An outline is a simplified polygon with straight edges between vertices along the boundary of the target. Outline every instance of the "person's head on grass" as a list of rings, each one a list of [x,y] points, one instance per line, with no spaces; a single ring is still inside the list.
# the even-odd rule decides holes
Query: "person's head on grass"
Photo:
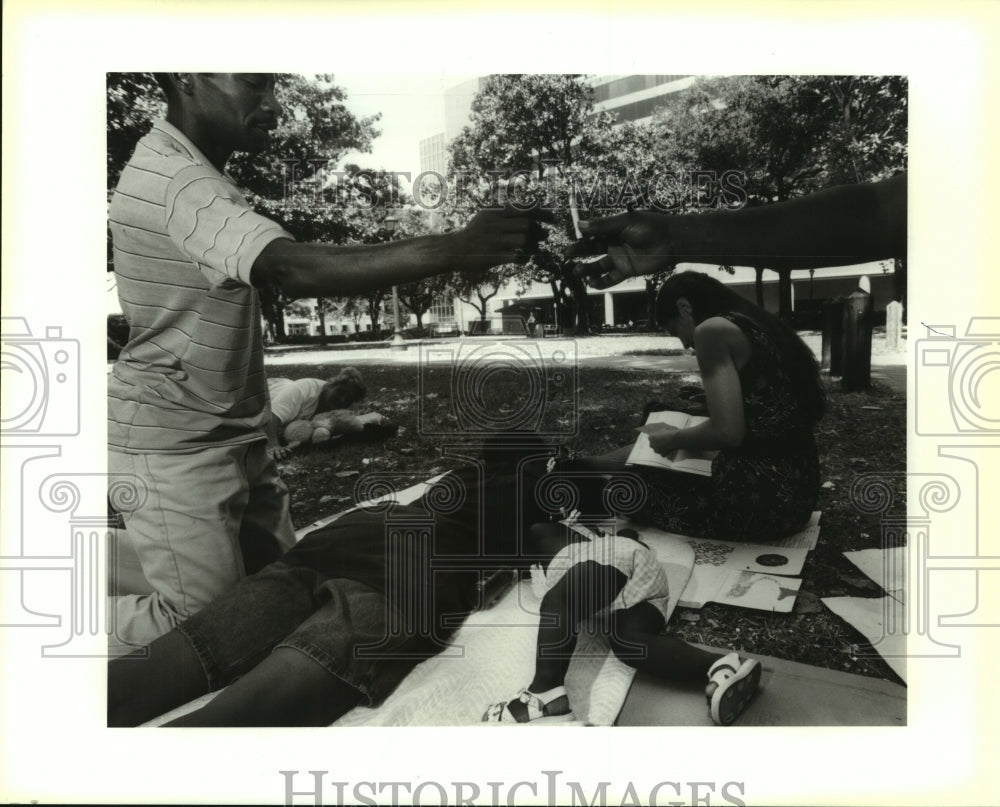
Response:
[[[275,96],[275,75],[266,73],[155,73],[156,80],[167,97],[167,121],[184,133],[220,172],[234,151],[258,153],[269,146],[271,133],[277,126],[282,110]]]
[[[319,395],[316,412],[318,413],[347,408],[366,396],[366,389],[359,371],[354,366],[342,369],[338,374],[327,381],[322,388]]]
[[[825,392],[820,378],[818,365],[812,352],[791,328],[774,315],[749,301],[718,280],[702,272],[686,271],[671,275],[660,287],[656,303],[657,322],[682,341],[685,347],[693,347],[695,328],[705,320],[727,313],[742,314],[755,322],[772,340],[780,352],[783,370],[788,374],[799,397],[799,405],[817,421],[823,414],[825,403]]]

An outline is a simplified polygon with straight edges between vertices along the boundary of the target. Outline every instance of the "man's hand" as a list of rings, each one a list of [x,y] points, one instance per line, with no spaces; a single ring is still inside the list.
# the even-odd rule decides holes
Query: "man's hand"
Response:
[[[573,270],[577,277],[585,277],[593,288],[601,289],[615,285],[631,277],[646,275],[672,268],[675,263],[668,236],[669,216],[646,212],[631,212],[615,216],[582,221],[579,226],[584,238],[571,246],[566,257],[579,257],[604,254],[601,260],[577,263]]]
[[[540,223],[548,218],[543,211],[533,211],[521,212],[508,207],[503,209],[484,209],[476,213],[466,227],[452,234],[457,261],[462,264],[463,270],[478,271],[506,263],[523,263],[538,250],[538,243],[548,235]]]
[[[291,447],[274,444],[268,446],[268,453],[274,461],[281,461],[287,458],[292,452]]]

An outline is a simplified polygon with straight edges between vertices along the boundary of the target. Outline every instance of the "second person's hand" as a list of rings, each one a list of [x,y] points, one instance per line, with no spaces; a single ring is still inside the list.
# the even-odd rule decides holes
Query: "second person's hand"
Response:
[[[602,289],[615,285],[629,278],[646,275],[672,268],[674,262],[669,240],[669,216],[648,212],[629,212],[615,216],[582,221],[579,226],[584,239],[572,245],[566,253],[570,258],[604,254],[598,261],[576,263],[573,272],[579,277],[584,277],[592,287]]]

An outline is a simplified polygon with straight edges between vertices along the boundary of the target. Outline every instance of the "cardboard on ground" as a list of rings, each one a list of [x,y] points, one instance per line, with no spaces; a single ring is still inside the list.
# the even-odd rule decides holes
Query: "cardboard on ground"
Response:
[[[656,548],[658,542],[683,542],[694,549],[696,558],[691,577],[677,603],[683,607],[700,608],[710,601],[767,611],[787,613],[792,609],[802,581],[793,576],[801,573],[811,541],[801,536],[808,532],[812,536],[811,545],[815,546],[820,513],[816,511],[802,532],[785,539],[786,545],[745,543],[691,538],[643,526],[622,518],[616,519],[615,528],[620,531],[627,528],[635,530],[645,542]]]

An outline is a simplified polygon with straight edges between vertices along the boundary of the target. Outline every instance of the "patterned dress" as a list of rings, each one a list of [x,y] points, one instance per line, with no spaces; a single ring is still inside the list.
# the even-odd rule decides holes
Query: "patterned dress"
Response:
[[[654,551],[647,546],[626,536],[611,534],[600,535],[574,526],[573,530],[585,540],[570,542],[551,559],[544,574],[546,589],[552,589],[574,565],[590,561],[605,566],[612,566],[625,575],[627,581],[608,606],[598,613],[627,609],[643,601],[651,603],[667,620],[668,614],[669,589],[666,575]]]
[[[781,355],[771,338],[751,319],[743,314],[731,313],[721,315],[740,328],[751,344],[751,358],[740,372],[746,431],[741,447],[721,450],[713,462],[711,478],[632,465],[629,470],[639,473],[647,483],[647,502],[634,519],[683,535],[753,542],[784,536],[804,526],[816,505],[819,488],[819,465],[810,416],[799,406],[793,380],[787,375]]]

